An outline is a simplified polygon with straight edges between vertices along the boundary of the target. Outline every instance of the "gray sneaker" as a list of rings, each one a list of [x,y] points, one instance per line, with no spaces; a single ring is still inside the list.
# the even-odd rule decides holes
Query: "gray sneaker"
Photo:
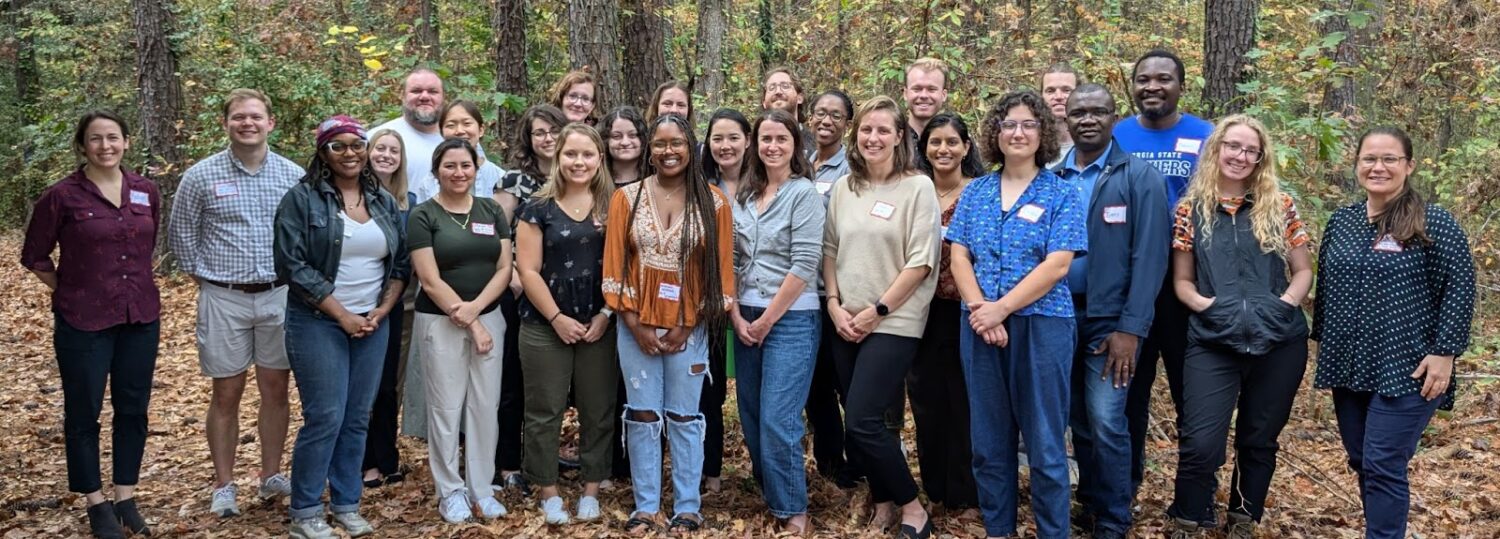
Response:
[[[1253,539],[1256,523],[1250,516],[1236,512],[1230,511],[1227,515],[1226,535],[1228,539]]]
[[[333,539],[335,536],[332,529],[323,517],[321,515],[312,517],[299,519],[293,519],[289,527],[289,534],[292,539]]]
[[[335,526],[342,528],[348,533],[350,537],[360,537],[374,533],[374,529],[372,525],[356,512],[350,512],[341,513],[333,513],[333,519]]]
[[[258,488],[258,495],[262,500],[266,500],[280,496],[290,496],[292,490],[290,480],[283,474],[278,473],[262,479]]]
[[[1198,539],[1206,536],[1206,532],[1197,522],[1180,518],[1173,518],[1169,537],[1172,539]]]
[[[237,493],[237,487],[232,481],[219,488],[213,490],[211,496],[211,513],[222,518],[226,518],[240,514],[236,499]]]

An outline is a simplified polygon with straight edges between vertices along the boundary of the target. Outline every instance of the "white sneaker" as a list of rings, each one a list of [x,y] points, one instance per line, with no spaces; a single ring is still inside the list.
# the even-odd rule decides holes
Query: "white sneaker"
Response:
[[[223,518],[231,517],[240,514],[236,499],[237,493],[237,487],[232,481],[221,487],[213,490],[211,497],[211,513]]]
[[[274,498],[280,496],[290,496],[292,489],[290,480],[284,474],[278,473],[268,477],[261,479],[258,489],[258,496],[263,500]]]
[[[545,499],[541,502],[540,506],[544,514],[546,524],[551,525],[565,525],[570,522],[570,518],[565,508],[564,502],[562,498],[558,496]]]
[[[503,504],[494,497],[491,496],[480,499],[474,500],[474,504],[479,508],[481,517],[487,520],[491,520],[505,516],[507,511]]]
[[[331,539],[335,537],[331,528],[321,515],[302,519],[294,519],[289,526],[289,534],[292,539]]]
[[[442,517],[446,522],[454,524],[462,523],[470,520],[473,516],[467,495],[464,491],[460,490],[452,493],[443,498],[440,504],[440,513]]]
[[[602,515],[599,503],[595,497],[589,496],[584,496],[579,499],[576,510],[576,519],[580,521],[593,521],[599,519]]]
[[[374,527],[357,512],[352,511],[343,513],[333,513],[333,519],[335,525],[344,529],[350,537],[360,537],[374,533]]]

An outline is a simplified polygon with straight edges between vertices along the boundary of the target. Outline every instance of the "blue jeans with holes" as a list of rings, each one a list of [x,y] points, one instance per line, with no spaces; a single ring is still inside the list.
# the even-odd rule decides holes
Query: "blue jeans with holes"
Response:
[[[1336,417],[1342,441],[1349,456],[1349,465],[1357,474],[1366,521],[1366,537],[1370,539],[1399,539],[1405,537],[1410,504],[1408,468],[1422,434],[1443,398],[1429,401],[1417,394],[1389,398],[1375,393],[1336,388],[1332,392]]]
[[[628,327],[621,321],[616,328],[621,372],[626,387],[627,403],[622,422],[630,464],[636,512],[652,514],[660,512],[663,459],[661,437],[665,429],[672,458],[671,476],[674,495],[674,515],[698,514],[701,506],[700,489],[702,475],[705,422],[698,409],[704,381],[708,376],[708,338],[703,327],[695,328],[689,337],[684,351],[665,355],[647,355],[642,352]],[[643,422],[631,417],[634,412],[647,412],[656,416],[655,421]]]
[[[1130,390],[1127,384],[1116,388],[1113,376],[1105,376],[1103,371],[1108,359],[1106,355],[1093,353],[1118,326],[1118,317],[1084,319],[1079,323],[1078,344],[1073,361],[1071,411],[1070,422],[1074,451],[1079,468],[1077,495],[1081,505],[1095,516],[1095,526],[1124,534],[1130,529],[1132,521],[1131,506],[1134,496],[1129,466],[1121,465],[1131,458],[1131,442],[1128,422],[1125,411]]]
[[[748,346],[736,339],[735,350],[738,407],[746,443],[754,470],[771,513],[778,518],[787,518],[807,512],[807,488],[804,464],[805,457],[801,442],[804,432],[801,412],[807,400],[817,355],[821,324],[818,310],[796,310],[786,312],[771,328],[763,342],[756,346]],[[740,312],[745,320],[752,322],[764,315],[764,308],[740,306]]]
[[[371,411],[380,380],[388,341],[389,322],[383,319],[375,333],[359,338],[352,338],[331,318],[298,300],[290,300],[287,307],[285,336],[289,361],[302,406],[303,426],[298,430],[292,455],[292,493],[289,513],[292,519],[317,517],[323,513],[321,498],[325,485],[329,488],[332,513],[357,512],[362,492],[362,464]]]

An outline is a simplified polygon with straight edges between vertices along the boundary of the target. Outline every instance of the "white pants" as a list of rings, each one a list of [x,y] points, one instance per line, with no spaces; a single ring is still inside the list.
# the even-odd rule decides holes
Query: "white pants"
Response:
[[[444,315],[417,313],[414,327],[424,366],[427,407],[427,424],[429,463],[439,499],[466,487],[471,496],[479,500],[493,495],[492,482],[498,434],[497,412],[501,389],[503,344],[506,322],[499,308],[478,317],[478,322],[484,325],[494,339],[494,346],[488,354],[478,354],[467,330],[456,326]],[[459,478],[459,439],[461,429],[466,439],[464,457],[465,478]]]

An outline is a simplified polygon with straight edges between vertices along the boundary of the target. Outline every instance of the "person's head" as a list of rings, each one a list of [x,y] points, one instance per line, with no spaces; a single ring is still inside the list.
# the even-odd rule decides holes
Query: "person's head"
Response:
[[[703,150],[708,156],[701,160],[705,168],[705,178],[722,178],[724,170],[734,169],[742,179],[750,164],[745,159],[750,140],[752,128],[748,119],[736,109],[723,108],[714,112],[709,121],[708,129],[705,134],[705,144]]]
[[[754,122],[748,158],[748,173],[741,188],[736,191],[736,197],[742,205],[762,195],[766,189],[773,174],[785,174],[789,178],[810,178],[812,170],[803,149],[803,135],[800,126],[790,114],[778,109],[770,109],[763,112]]]
[[[872,179],[886,179],[871,177],[872,170],[889,166],[893,176],[907,173],[912,159],[912,142],[906,134],[907,119],[904,110],[891,98],[883,95],[874,97],[860,105],[854,117],[850,137],[850,145],[853,149],[848,156],[851,174],[851,187],[857,192],[862,191]]]
[[[693,108],[690,90],[686,83],[678,80],[669,80],[658,85],[654,92],[646,114],[645,120],[650,123],[654,123],[659,116],[667,114],[675,114],[683,116],[691,125],[693,118]]]
[[[649,160],[645,155],[646,142],[644,138],[647,130],[645,122],[639,110],[631,106],[622,106],[616,108],[603,118],[599,125],[601,133],[607,144],[607,164],[612,177],[619,175],[625,166],[633,167],[636,172],[636,180],[649,176]]]
[[[1221,119],[1205,143],[1198,168],[1189,182],[1187,190],[1179,203],[1189,208],[1200,220],[1199,233],[1205,243],[1210,241],[1221,198],[1227,194],[1243,193],[1246,200],[1252,201],[1249,217],[1253,234],[1263,251],[1285,254],[1287,250],[1285,209],[1281,204],[1282,197],[1276,172],[1272,141],[1264,125],[1250,116],[1238,114]]]
[[[562,130],[554,159],[556,163],[549,180],[532,196],[542,199],[559,200],[569,193],[584,190],[591,193],[593,201],[592,216],[600,221],[604,219],[614,185],[608,167],[603,164],[606,159],[606,145],[596,130],[586,124],[576,122],[566,125]]]
[[[486,127],[480,108],[476,103],[466,100],[459,100],[447,105],[442,112],[440,124],[441,128],[441,134],[446,138],[460,138],[466,140],[474,147],[478,148]]]
[[[819,148],[826,148],[836,146],[842,143],[854,114],[854,106],[852,100],[844,92],[837,90],[830,90],[824,92],[814,99],[810,120],[815,140]]]
[[[1415,168],[1412,139],[1402,130],[1394,127],[1375,127],[1362,134],[1356,147],[1355,158],[1356,178],[1369,197],[1387,200],[1383,209],[1373,219],[1380,235],[1389,234],[1396,240],[1404,243],[1414,241],[1429,245],[1431,241],[1425,230],[1425,215],[1426,203],[1423,196],[1412,186],[1412,174]]]
[[[930,119],[919,137],[917,144],[917,169],[934,178],[957,171],[963,177],[972,178],[984,175],[984,168],[969,132],[967,125],[960,116],[949,112],[942,112]]]
[[[232,145],[244,148],[257,148],[266,146],[269,134],[275,128],[275,120],[271,113],[271,102],[262,92],[253,89],[239,88],[230,91],[222,108],[222,115],[225,129]]]
[[[593,123],[598,119],[596,101],[598,92],[596,81],[592,74],[585,70],[572,70],[567,73],[553,85],[549,92],[552,105],[560,109],[569,122],[578,122]]]
[[[697,143],[691,126],[685,118],[676,114],[663,114],[652,122],[648,139],[651,164],[658,175],[673,178],[686,176],[689,181],[695,178],[701,178],[698,162],[694,149]]]
[[[1067,112],[1067,103],[1070,95],[1083,81],[1081,76],[1069,63],[1061,62],[1048,67],[1041,76],[1042,95],[1053,115],[1058,119],[1065,119]]]
[[[408,185],[404,155],[404,141],[399,132],[391,129],[381,129],[370,135],[367,151],[370,168],[381,181],[382,186],[392,194],[401,209],[406,209]]]
[[[925,57],[915,61],[907,67],[905,72],[903,97],[912,120],[924,123],[943,110],[946,100],[946,79],[947,67],[944,62],[935,58]]]
[[[464,138],[447,138],[435,148],[432,158],[431,169],[437,179],[440,190],[451,195],[468,195],[472,191],[478,168],[478,154],[474,145]]]
[[[362,124],[348,115],[335,115],[320,123],[316,132],[314,153],[306,170],[307,180],[315,184],[338,179],[357,179],[364,188],[371,191],[379,188],[378,181],[367,164],[367,150],[366,133]]]
[[[562,112],[555,107],[545,104],[540,104],[529,107],[515,124],[512,141],[510,145],[509,163],[510,167],[538,179],[547,178],[548,172],[545,167],[551,167],[561,129],[567,122]]]
[[[762,82],[763,95],[762,102],[762,110],[777,109],[786,111],[800,122],[803,117],[801,110],[805,100],[803,88],[799,78],[787,67],[777,67],[767,72]]]
[[[434,70],[427,68],[417,68],[408,74],[402,83],[402,106],[404,119],[415,126],[424,127],[434,127],[438,124],[445,97],[443,82],[440,77]]]
[[[1066,105],[1066,122],[1069,133],[1077,149],[1083,152],[1099,151],[1108,146],[1112,138],[1112,130],[1117,118],[1117,110],[1113,95],[1105,86],[1093,83],[1085,83],[1072,90]]]
[[[75,153],[86,161],[89,165],[99,169],[106,169],[119,167],[130,144],[128,125],[122,117],[110,111],[98,110],[83,115],[76,125],[73,137],[73,145]]]
[[[1132,73],[1132,94],[1135,105],[1143,117],[1153,120],[1165,118],[1177,112],[1178,103],[1183,91],[1185,69],[1182,60],[1172,52],[1160,49],[1154,49],[1146,53],[1135,63]]]
[[[1007,159],[1029,158],[1041,169],[1059,155],[1059,144],[1055,118],[1040,95],[1030,90],[1010,92],[1000,99],[995,107],[987,113],[982,126],[981,152],[984,159],[1002,169]]]

